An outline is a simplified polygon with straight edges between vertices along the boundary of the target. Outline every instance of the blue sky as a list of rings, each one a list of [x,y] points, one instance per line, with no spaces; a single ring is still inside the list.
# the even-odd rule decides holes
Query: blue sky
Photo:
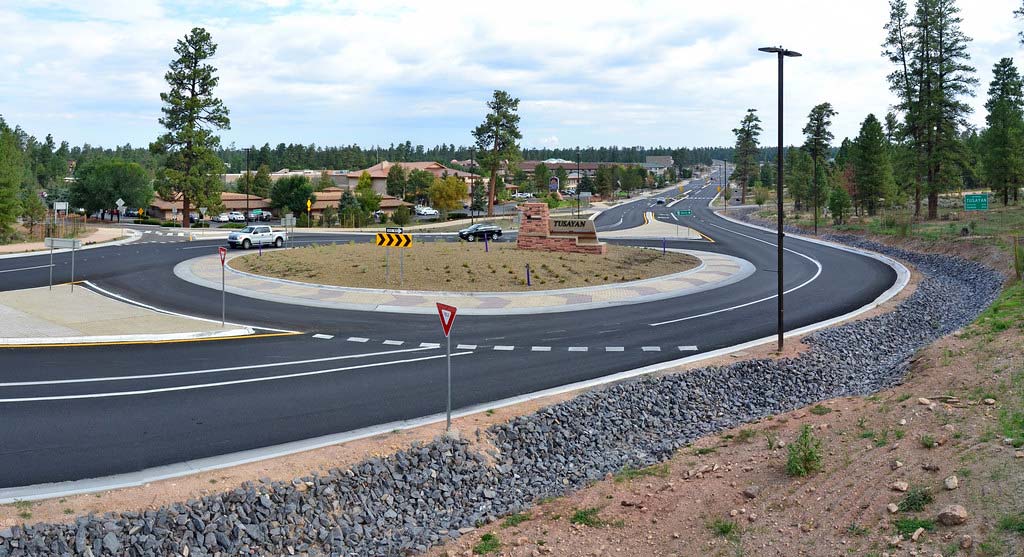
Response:
[[[781,43],[806,55],[786,63],[786,142],[798,143],[807,112],[818,102],[831,101],[840,115],[835,120],[836,137],[852,136],[869,111],[882,116],[893,101],[884,79],[891,69],[879,54],[889,7],[884,0],[825,2],[804,0],[703,2],[658,0],[614,4],[615,10],[598,2],[522,1],[501,9],[491,2],[357,0],[347,2],[271,0],[224,1],[92,0],[64,1],[30,0],[0,4],[0,68],[0,115],[40,138],[51,132],[57,140],[108,146],[119,144],[145,145],[159,134],[159,95],[175,41],[195,25],[207,28],[218,44],[219,94],[231,111],[232,129],[221,132],[223,143],[384,144],[408,140],[416,144],[471,143],[471,129],[482,120],[491,91],[501,88],[520,98],[524,146],[624,145],[731,145],[732,131],[749,106],[762,112],[765,144],[775,144],[775,59],[756,51],[757,47]],[[961,1],[964,31],[974,39],[970,48],[980,81],[972,122],[982,124],[984,96],[993,63],[1003,56],[1022,57],[1017,35],[1024,22],[1011,16],[1019,0]]]

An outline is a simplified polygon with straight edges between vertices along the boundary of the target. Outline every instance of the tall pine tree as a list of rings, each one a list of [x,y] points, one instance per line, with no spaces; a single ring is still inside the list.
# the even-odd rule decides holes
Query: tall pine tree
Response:
[[[811,190],[810,194],[814,209],[814,229],[817,234],[818,209],[828,197],[823,186],[824,163],[823,159],[828,152],[832,140],[834,136],[831,130],[832,118],[838,114],[828,102],[814,106],[808,116],[808,122],[802,131],[805,135],[805,141],[804,148],[810,156],[813,164]]]
[[[889,144],[881,123],[873,114],[869,114],[861,124],[860,131],[853,143],[850,156],[855,188],[855,203],[870,215],[875,215],[881,199],[891,200],[895,187]]]
[[[742,204],[746,203],[748,184],[759,175],[758,148],[758,140],[761,132],[760,119],[757,115],[756,109],[748,109],[738,128],[732,130],[736,138],[735,154],[734,158],[735,170],[732,178],[741,184],[741,192]]]
[[[986,117],[987,129],[981,134],[981,159],[984,176],[989,187],[1002,198],[1004,205],[1008,205],[1011,195],[1016,202],[1018,191],[1024,179],[1024,101],[1021,94],[1024,83],[1011,58],[1003,58],[993,67],[993,78],[988,91],[989,96],[985,104],[988,113]]]

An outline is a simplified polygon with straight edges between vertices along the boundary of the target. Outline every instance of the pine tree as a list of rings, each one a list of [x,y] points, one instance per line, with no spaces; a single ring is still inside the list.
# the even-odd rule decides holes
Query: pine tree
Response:
[[[873,114],[869,114],[862,123],[859,134],[853,143],[850,156],[856,195],[855,202],[870,215],[875,215],[881,199],[891,199],[895,186],[888,144],[881,123]]]
[[[518,160],[520,153],[518,142],[522,137],[518,125],[521,117],[517,114],[519,99],[512,97],[505,91],[495,90],[492,99],[486,104],[490,110],[483,123],[476,127],[473,132],[481,166],[489,172],[490,178],[488,190],[488,216],[493,216],[493,209],[497,188],[496,181],[499,170],[505,165],[512,165]]]
[[[22,151],[16,134],[0,119],[0,243],[7,243],[13,236],[13,230],[12,226],[21,212],[21,205],[19,201],[19,191],[25,168]]]
[[[189,215],[191,204],[213,206],[218,204],[224,165],[214,152],[219,147],[219,137],[213,134],[213,130],[230,128],[229,111],[220,99],[213,96],[213,90],[217,85],[216,68],[204,62],[216,54],[217,47],[206,30],[198,27],[177,42],[174,51],[179,57],[171,62],[165,78],[171,90],[160,95],[164,105],[161,109],[163,116],[158,120],[168,131],[149,146],[152,153],[166,155],[164,166],[158,170],[155,184],[158,192],[166,199],[173,199],[180,194],[183,202],[183,214]],[[189,219],[185,218],[182,226],[188,227]]]
[[[832,118],[837,114],[829,102],[814,106],[808,116],[808,123],[802,130],[805,135],[804,149],[810,155],[812,162],[812,180],[810,196],[814,206],[814,226],[815,234],[817,233],[818,209],[827,198],[826,189],[822,187],[824,170],[823,165],[823,159],[828,152],[832,140],[834,136],[831,130]]]
[[[746,204],[747,192],[747,187],[758,174],[758,140],[762,129],[755,109],[748,109],[738,128],[732,130],[736,138],[735,154],[734,159],[735,169],[733,178],[741,184],[741,193],[742,203]]]
[[[981,135],[981,162],[985,179],[989,187],[1002,198],[1004,205],[1008,205],[1011,194],[1015,202],[1021,184],[1024,180],[1024,103],[1022,88],[1024,83],[1011,58],[1003,58],[993,67],[993,78],[988,91],[989,96],[985,104],[988,113],[986,117],[987,128]]]

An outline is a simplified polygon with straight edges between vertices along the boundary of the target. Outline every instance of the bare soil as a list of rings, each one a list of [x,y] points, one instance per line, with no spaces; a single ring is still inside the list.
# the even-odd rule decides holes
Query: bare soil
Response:
[[[389,257],[385,248],[369,244],[321,245],[244,256],[232,260],[231,265],[238,270],[273,277],[312,283],[365,288],[379,288],[385,279],[386,258],[390,257],[390,275],[392,282],[399,275],[400,264],[404,266],[403,289],[431,291],[519,291],[546,290],[603,285],[644,279],[686,271],[697,266],[700,260],[687,254],[621,246],[609,246],[607,256],[519,250],[510,242],[491,242],[487,248],[481,243],[415,240],[411,248],[391,248]],[[531,285],[527,286],[526,265],[530,267]]]

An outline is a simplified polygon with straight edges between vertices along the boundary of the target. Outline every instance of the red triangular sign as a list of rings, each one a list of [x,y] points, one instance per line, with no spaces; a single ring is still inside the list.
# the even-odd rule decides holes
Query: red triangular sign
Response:
[[[227,250],[223,247],[219,247],[218,250],[220,258],[220,260],[222,264],[223,265],[225,261]]]
[[[440,303],[436,303],[437,308],[442,326],[445,337],[448,337],[454,321],[457,311],[456,307]]]

